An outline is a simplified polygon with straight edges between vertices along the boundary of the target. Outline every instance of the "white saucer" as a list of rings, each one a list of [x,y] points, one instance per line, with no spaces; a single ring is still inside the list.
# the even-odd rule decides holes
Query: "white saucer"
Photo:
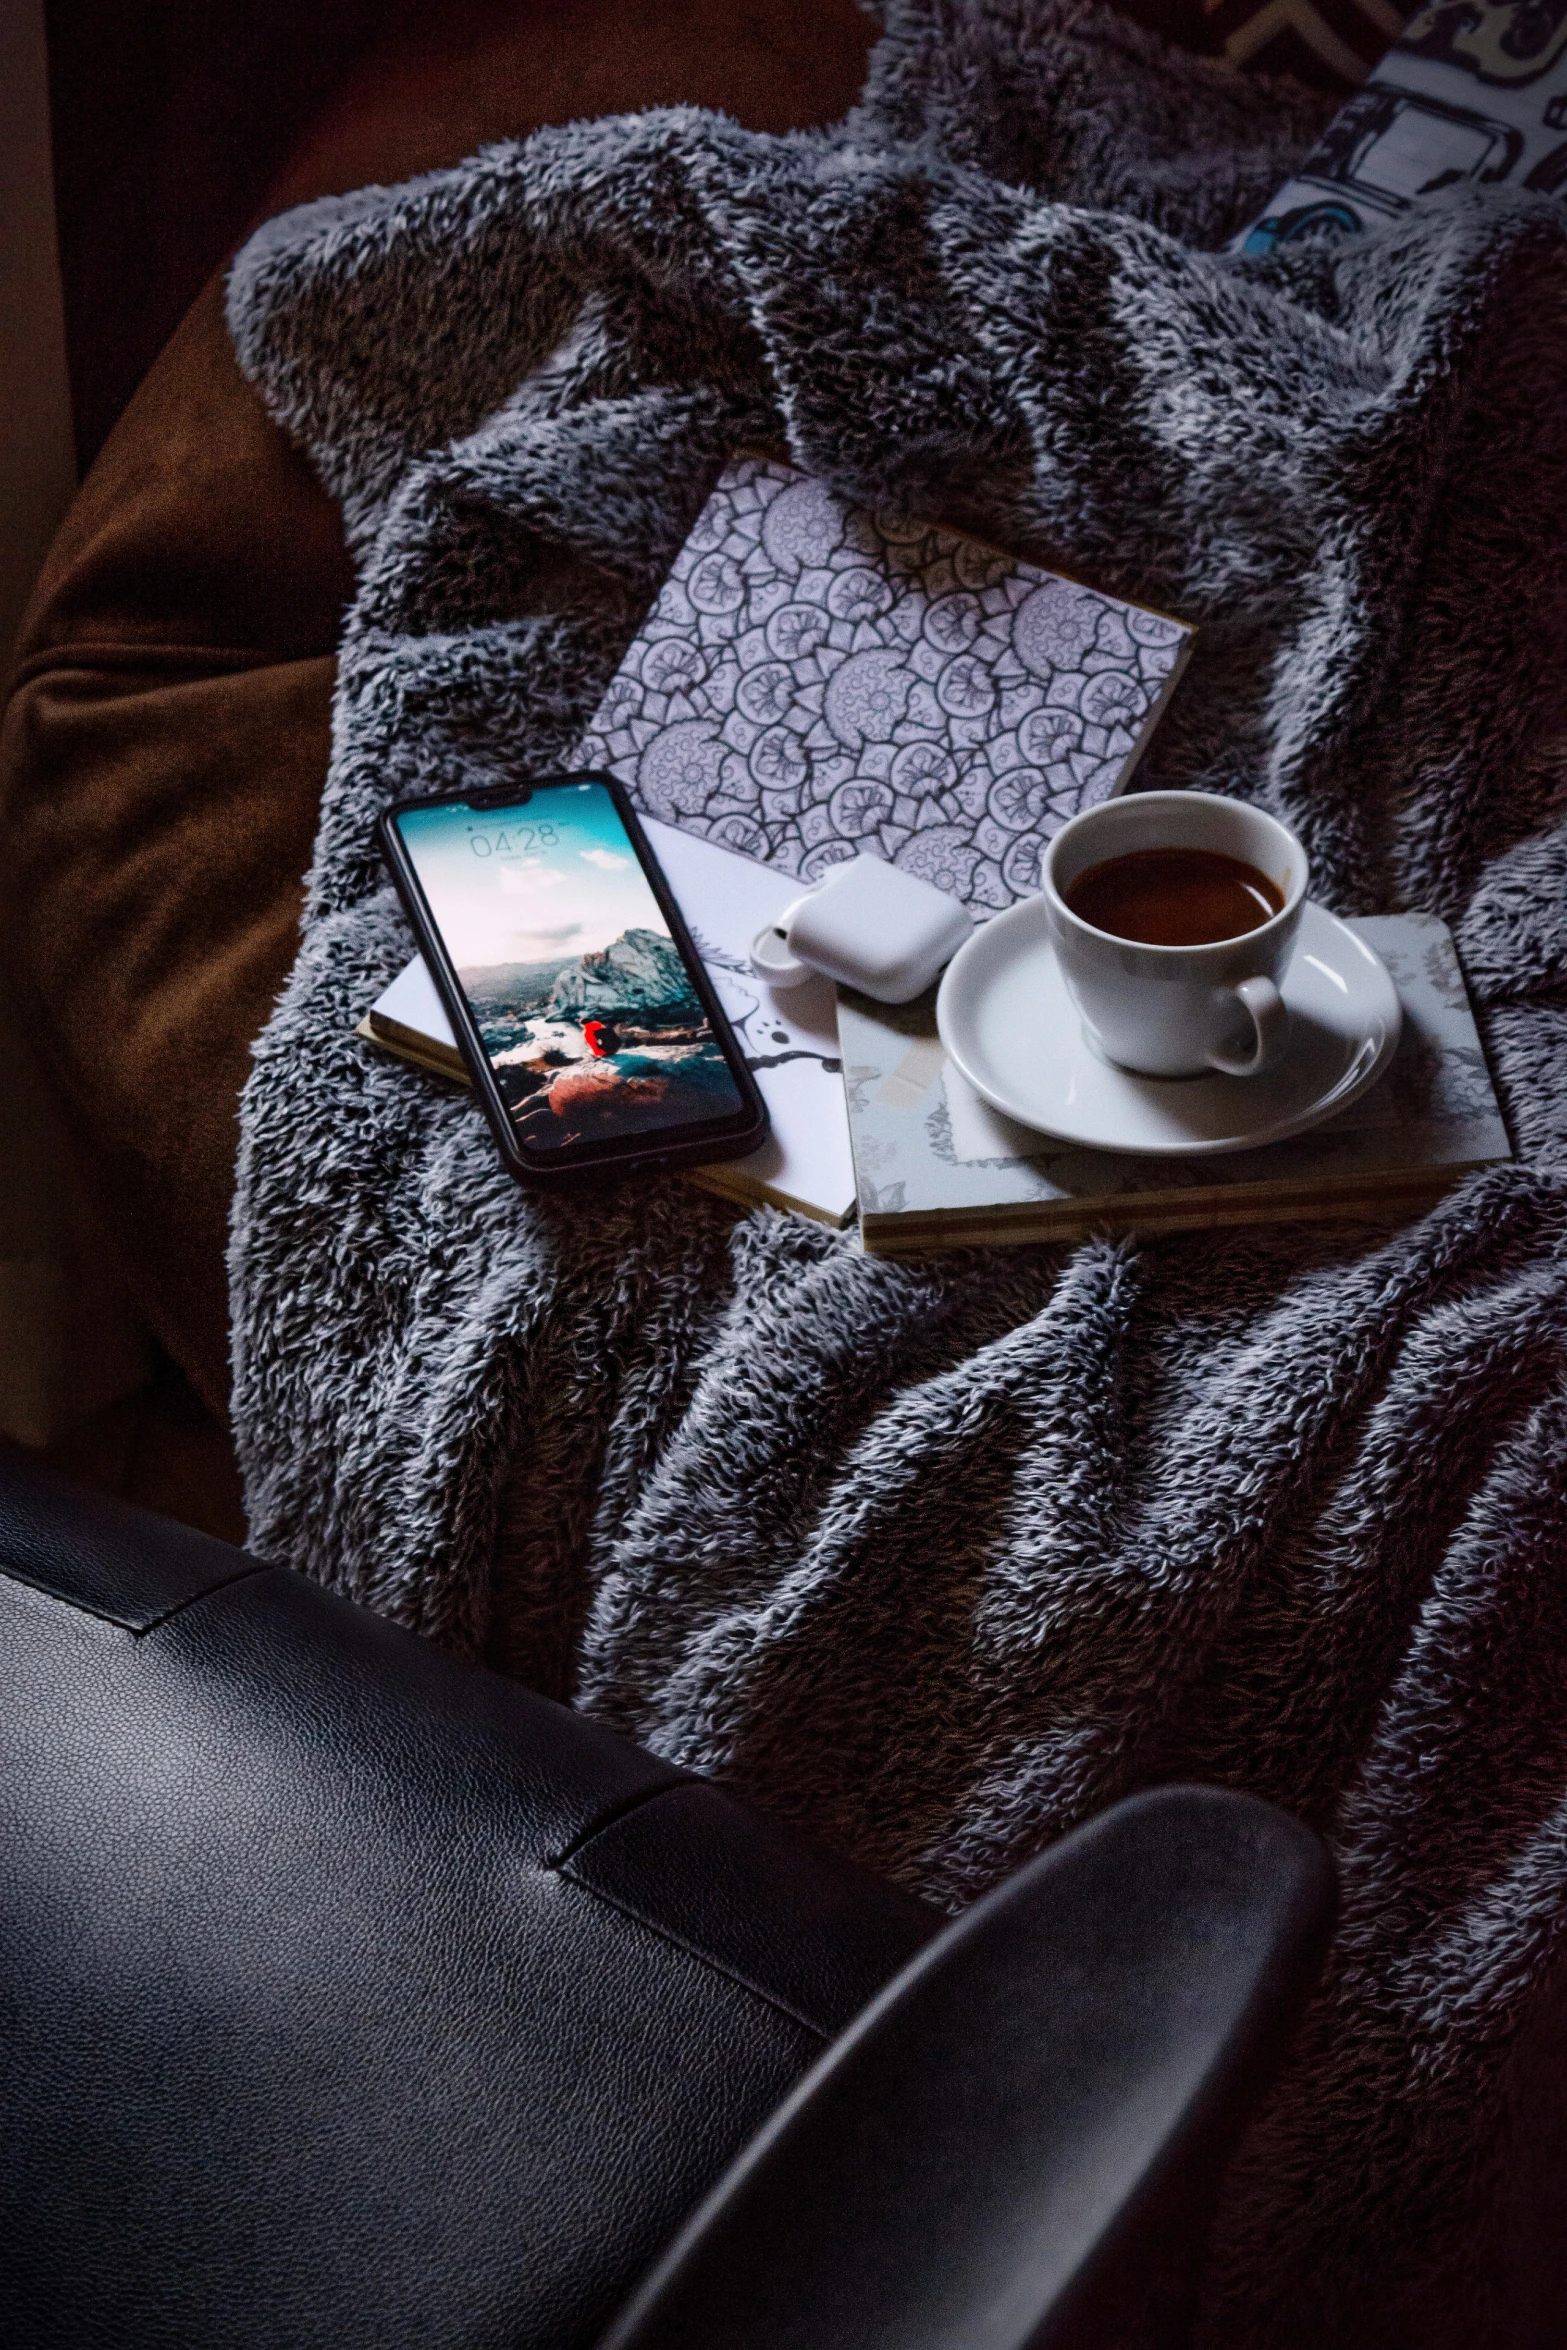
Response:
[[[1176,1080],[1138,1076],[1104,1062],[1086,1041],[1049,939],[1045,899],[1034,895],[979,928],[951,962],[939,990],[936,1021],[946,1054],[986,1102],[1025,1126],[1084,1147],[1122,1153],[1193,1156],[1250,1148],[1301,1132],[1342,1110],[1380,1077],[1398,1044],[1403,1017],[1394,984],[1379,957],[1340,920],[1308,900],[1282,991],[1292,1019],[1289,1047],[1277,1067],[1253,1079],[1215,1073]]]

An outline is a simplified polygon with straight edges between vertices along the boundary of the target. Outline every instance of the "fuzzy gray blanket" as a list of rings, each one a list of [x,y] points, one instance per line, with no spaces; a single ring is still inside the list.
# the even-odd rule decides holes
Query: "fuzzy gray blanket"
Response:
[[[554,129],[418,183],[312,206],[268,226],[234,268],[229,315],[243,365],[347,512],[361,580],[344,639],[333,757],[299,963],[255,1057],[233,1234],[236,1413],[257,1546],[808,1824],[873,1867],[956,1907],[1121,1792],[1171,1776],[1252,1787],[1321,1826],[1343,1871],[1343,1923],[1295,2060],[1234,2170],[1205,2292],[1204,2345],[1476,2347],[1560,2339],[1564,2312],[1536,2257],[1567,2217],[1567,1564],[1567,839],[1563,747],[1567,212],[1545,199],[1461,190],[1360,245],[1239,263],[1218,249],[1283,178],[1326,112],[1322,102],[1181,57],[1079,0],[895,0],[860,110],[830,134],[773,138],[688,110]],[[734,1213],[674,1180],[574,1205],[520,1195],[469,1102],[355,1042],[353,1022],[411,950],[371,837],[389,795],[542,770],[567,754],[727,453],[781,435],[799,462],[868,504],[963,511],[985,535],[1200,623],[1199,648],[1142,778],[1249,794],[1299,827],[1323,898],[1346,913],[1420,905],[1453,923],[1519,1156],[1408,1229],[1284,1229],[884,1264],[787,1215]]]

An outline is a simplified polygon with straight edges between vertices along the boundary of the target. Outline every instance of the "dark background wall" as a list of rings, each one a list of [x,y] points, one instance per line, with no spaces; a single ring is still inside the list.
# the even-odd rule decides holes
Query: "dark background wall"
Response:
[[[387,0],[45,0],[57,217],[78,461],[84,472],[127,400],[204,282],[246,231],[278,166],[312,116],[326,102],[387,11]]]
[[[497,110],[484,135],[502,136],[529,119],[558,120],[549,59],[561,52],[573,110],[704,98],[703,49],[720,49],[737,19],[775,48],[784,84],[798,86],[808,50],[860,50],[870,29],[847,0],[837,8],[756,10],[742,0],[45,0],[60,254],[78,458],[84,472],[121,410],[205,281],[273,204],[292,200],[284,165],[323,114],[331,115],[332,175],[348,186],[368,174],[353,168],[355,117],[364,116],[369,170],[385,171],[390,124],[402,123],[403,167],[418,170],[466,151],[488,104]],[[1411,0],[1296,0],[1281,14],[1262,0],[1116,0],[1126,13],[1184,47],[1331,88],[1350,88],[1380,52]],[[766,93],[747,90],[748,120],[767,123]],[[462,128],[453,145],[443,139],[443,112]],[[727,83],[716,102],[737,103]]]

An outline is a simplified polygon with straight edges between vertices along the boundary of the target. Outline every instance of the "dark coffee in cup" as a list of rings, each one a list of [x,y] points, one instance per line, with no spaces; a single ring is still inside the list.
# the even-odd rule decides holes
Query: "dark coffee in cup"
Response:
[[[1282,910],[1285,898],[1279,887],[1256,867],[1228,854],[1195,847],[1173,846],[1134,851],[1089,866],[1063,891],[1064,902],[1080,920],[1109,935],[1141,944],[1178,947],[1204,945],[1242,936],[1268,922]]]
[[[1274,817],[1242,800],[1187,789],[1114,796],[1069,818],[1048,845],[1041,867],[1042,894],[1052,947],[1090,1043],[1103,1057],[1142,1077],[1179,1078],[1214,1070],[1226,1076],[1253,1078],[1276,1066],[1290,1039],[1289,1011],[1281,992],[1306,904],[1310,866],[1300,841]]]

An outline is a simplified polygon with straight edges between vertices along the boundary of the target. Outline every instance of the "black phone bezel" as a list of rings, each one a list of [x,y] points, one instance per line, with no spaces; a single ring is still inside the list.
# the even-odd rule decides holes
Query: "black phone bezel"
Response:
[[[755,1150],[768,1134],[768,1114],[758,1088],[635,811],[618,780],[599,769],[545,775],[503,787],[412,796],[389,805],[378,818],[377,832],[383,855],[445,1009],[475,1093],[510,1173],[529,1187],[566,1188],[593,1178],[640,1172],[661,1172],[727,1161]],[[519,1142],[452,963],[396,825],[403,814],[433,807],[466,809],[488,817],[513,808],[521,810],[541,791],[587,783],[603,785],[609,792],[746,1107],[735,1119],[673,1129],[657,1142],[638,1135],[543,1156],[529,1153]]]

